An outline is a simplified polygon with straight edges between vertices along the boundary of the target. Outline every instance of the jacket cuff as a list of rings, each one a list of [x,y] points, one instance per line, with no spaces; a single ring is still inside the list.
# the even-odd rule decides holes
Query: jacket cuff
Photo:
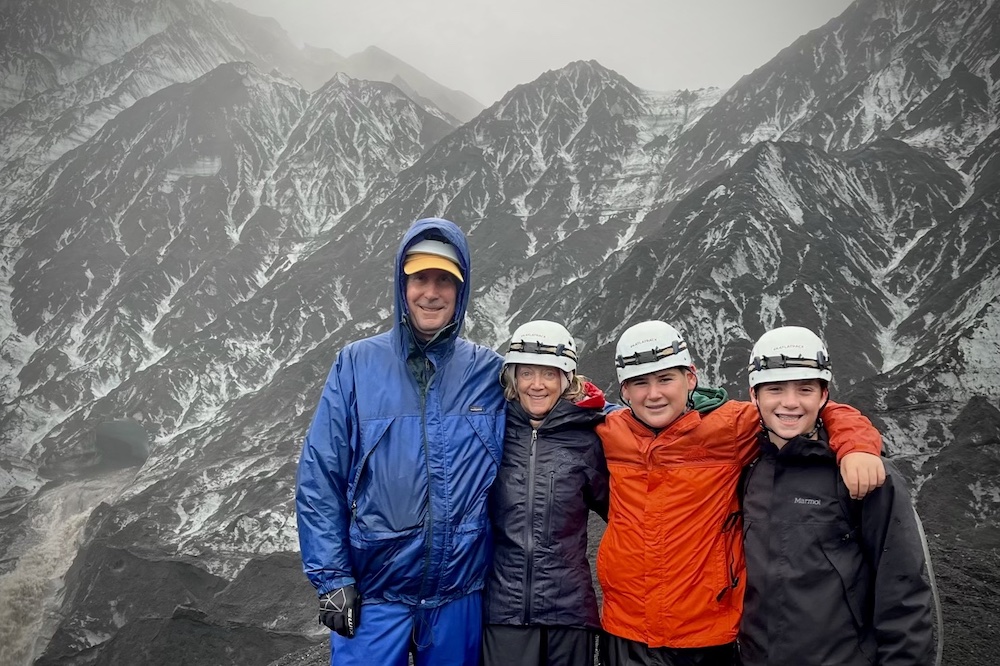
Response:
[[[880,448],[870,443],[858,442],[854,442],[844,445],[835,451],[836,457],[838,464],[842,462],[844,456],[850,453],[862,452],[876,456],[880,456],[881,452]]]
[[[355,578],[351,576],[340,576],[338,577],[332,578],[325,582],[317,588],[317,595],[320,596],[332,591],[349,585],[356,584]]]

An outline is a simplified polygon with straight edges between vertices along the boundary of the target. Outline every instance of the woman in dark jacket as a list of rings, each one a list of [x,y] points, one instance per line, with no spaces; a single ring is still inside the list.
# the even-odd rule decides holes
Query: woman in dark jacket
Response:
[[[594,426],[603,420],[604,394],[576,373],[575,341],[568,331],[557,323],[540,320],[527,323],[514,332],[501,377],[508,403],[503,459],[489,499],[494,540],[494,557],[486,588],[483,666],[518,664],[522,666],[593,665],[600,621],[587,553],[587,521],[591,509],[607,520],[608,470]]]

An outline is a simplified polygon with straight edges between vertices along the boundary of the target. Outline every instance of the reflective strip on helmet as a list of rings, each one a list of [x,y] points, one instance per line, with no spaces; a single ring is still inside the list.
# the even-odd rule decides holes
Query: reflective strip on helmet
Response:
[[[577,357],[574,351],[563,344],[555,345],[548,345],[535,341],[511,341],[509,348],[509,352],[518,352],[537,355],[544,354],[566,357],[576,361]]]
[[[617,356],[615,361],[618,368],[623,368],[632,365],[642,365],[655,362],[662,359],[669,357],[687,349],[687,345],[685,341],[677,341],[675,340],[670,347],[662,348],[657,348],[647,351],[636,352],[627,356]]]
[[[752,372],[768,369],[793,368],[815,368],[821,370],[832,370],[832,366],[828,357],[821,350],[817,355],[817,359],[809,359],[798,357],[788,357],[784,355],[774,356],[762,356],[753,358],[752,362],[748,366],[748,371]]]

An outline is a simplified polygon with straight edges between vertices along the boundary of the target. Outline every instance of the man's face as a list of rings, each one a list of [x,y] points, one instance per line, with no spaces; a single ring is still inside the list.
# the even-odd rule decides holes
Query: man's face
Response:
[[[752,400],[759,410],[764,424],[774,433],[768,433],[773,443],[780,447],[790,438],[813,431],[817,421],[820,409],[828,395],[828,390],[823,389],[819,380],[811,379],[769,383],[758,385],[751,395]]]
[[[670,368],[626,380],[621,387],[622,397],[626,400],[637,417],[649,426],[659,429],[665,428],[685,412],[688,395],[696,386],[696,375],[685,368]]]
[[[455,315],[457,292],[457,286],[452,276],[445,271],[438,269],[427,269],[408,276],[406,284],[406,299],[412,330],[417,337],[425,341],[431,339],[435,333],[450,323]]]
[[[530,416],[536,419],[542,419],[548,414],[558,401],[562,392],[562,371],[554,367],[537,365],[517,365],[515,369],[516,388],[520,404]]]

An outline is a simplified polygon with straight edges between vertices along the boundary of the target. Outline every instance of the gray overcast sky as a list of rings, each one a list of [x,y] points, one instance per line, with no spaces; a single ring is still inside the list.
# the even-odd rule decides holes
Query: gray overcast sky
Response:
[[[852,0],[547,0],[228,0],[255,14],[275,17],[296,41],[329,48],[346,57],[375,44],[445,85],[465,92],[488,106],[515,85],[533,80],[545,70],[560,68],[574,60],[596,59],[644,89],[661,90],[732,85],[743,75],[759,67],[802,34],[819,27],[842,12]]]

